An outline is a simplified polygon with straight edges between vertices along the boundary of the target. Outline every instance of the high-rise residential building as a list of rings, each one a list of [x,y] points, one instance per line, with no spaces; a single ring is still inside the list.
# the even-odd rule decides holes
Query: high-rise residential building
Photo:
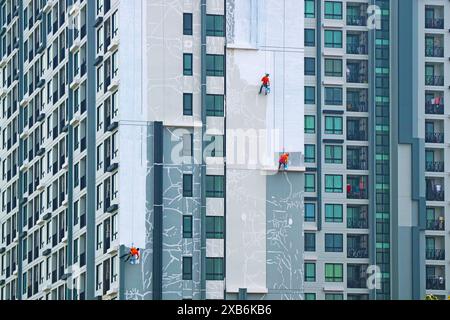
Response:
[[[440,0],[81,0],[1,0],[0,5],[0,300],[55,299],[328,299],[423,299],[426,293],[444,297],[449,294],[448,234],[447,219],[448,113],[444,103],[449,97],[450,2]],[[140,248],[139,264],[131,264],[123,258],[133,246]],[[278,171],[278,159],[283,152],[291,155],[288,169]],[[260,90],[261,79],[267,73],[271,80],[270,94]]]
[[[448,208],[446,204],[446,151],[445,136],[446,126],[444,101],[448,99],[448,78],[449,14],[450,6],[447,1],[395,1],[391,0],[359,1],[323,1],[305,0],[305,160],[306,164],[305,185],[305,299],[423,299],[427,293],[444,298],[448,293],[448,259],[444,252],[449,239],[445,224]]]

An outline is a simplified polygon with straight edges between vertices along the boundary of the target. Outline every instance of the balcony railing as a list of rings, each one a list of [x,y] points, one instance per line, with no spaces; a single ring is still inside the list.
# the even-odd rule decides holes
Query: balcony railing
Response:
[[[347,25],[354,26],[366,26],[367,24],[367,18],[366,16],[348,15],[347,16]]]
[[[445,231],[445,220],[427,220],[427,230],[441,231]]]
[[[368,258],[368,249],[366,248],[348,248],[347,251],[347,257],[350,258]]]
[[[430,276],[432,277],[427,277],[426,285],[426,289],[429,290],[445,290],[445,279],[444,277]]]
[[[368,53],[367,46],[365,45],[351,44],[347,44],[347,54],[359,54],[364,55]]]
[[[427,249],[426,252],[426,259],[429,260],[445,260],[445,250],[443,249]]]
[[[438,46],[427,46],[425,50],[425,53],[426,57],[444,57],[444,47]]]
[[[360,131],[354,130],[355,131],[350,130],[348,131],[347,132],[347,140],[356,141],[366,141],[368,140],[368,136],[366,131],[358,130]]]
[[[438,132],[426,132],[425,135],[425,142],[428,143],[444,143],[444,133]]]
[[[444,191],[428,190],[427,189],[426,196],[426,200],[429,201],[444,201],[445,196]]]
[[[425,27],[431,29],[443,29],[444,27],[444,19],[442,18],[427,18],[425,22]]]
[[[365,278],[356,279],[348,278],[347,281],[347,286],[348,288],[363,289],[367,288],[367,279]]]
[[[368,106],[366,102],[362,101],[351,101],[347,100],[347,111],[352,112],[368,112]]]
[[[366,74],[350,73],[348,74],[347,75],[347,82],[352,83],[368,83],[368,75]]]
[[[425,84],[429,86],[443,86],[444,84],[444,76],[426,76],[425,79]]]
[[[368,227],[368,219],[362,218],[347,218],[347,228],[352,229],[367,229]]]
[[[427,161],[426,164],[426,171],[429,172],[444,172],[444,162],[436,161]]]
[[[363,189],[359,190],[351,190],[351,191],[347,193],[347,199],[368,199],[368,193],[366,189]]]
[[[361,160],[347,159],[347,169],[350,170],[368,170],[368,165],[367,160]]]
[[[428,114],[437,114],[441,115],[444,114],[444,105],[443,103],[437,104],[432,104],[431,102],[427,102],[425,106],[425,113]]]

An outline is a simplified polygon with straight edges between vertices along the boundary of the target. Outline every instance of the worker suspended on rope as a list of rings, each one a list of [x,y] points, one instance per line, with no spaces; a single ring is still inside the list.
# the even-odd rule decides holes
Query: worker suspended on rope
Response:
[[[121,255],[121,259],[126,257],[125,262],[131,261],[130,262],[130,264],[139,264],[140,256],[140,252],[139,248],[132,246],[129,251],[129,252],[122,256]]]
[[[266,74],[261,80],[262,83],[260,89],[259,94],[262,94],[263,88],[265,89],[265,95],[269,94],[270,92],[270,75],[268,74]]]
[[[289,153],[283,153],[280,157],[279,162],[279,166],[278,170],[281,170],[282,166],[286,171],[288,169],[289,157]]]

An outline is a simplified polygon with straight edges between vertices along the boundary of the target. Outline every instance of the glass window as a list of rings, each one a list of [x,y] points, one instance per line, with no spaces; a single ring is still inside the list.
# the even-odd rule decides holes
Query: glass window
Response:
[[[184,93],[183,96],[183,115],[188,116],[192,116],[193,114],[193,95],[190,93]]]
[[[340,59],[325,59],[325,76],[336,77],[342,77],[343,73],[343,67],[342,60]]]
[[[341,175],[325,175],[325,192],[330,193],[342,193],[343,191],[343,176]]]
[[[325,300],[343,300],[343,294],[339,293],[326,293],[325,296]]]
[[[193,232],[193,223],[192,216],[188,215],[184,215],[183,218],[183,238],[192,238]]]
[[[343,265],[341,264],[334,264],[329,263],[325,264],[325,281],[328,282],[343,282]]]
[[[304,43],[305,47],[314,47],[315,45],[315,29],[305,29],[304,34]]]
[[[206,95],[206,110],[207,116],[219,117],[223,117],[224,115],[224,96],[222,95]]]
[[[193,175],[191,174],[184,174],[183,177],[183,197],[192,197],[193,195]]]
[[[211,141],[209,145],[208,144],[208,149],[211,151],[210,154],[211,157],[224,157],[224,136],[220,135],[221,136],[217,135],[215,136],[211,136]]]
[[[224,176],[217,176],[210,175],[206,176],[206,197],[213,198],[223,198],[224,196]]]
[[[341,234],[325,234],[325,252],[343,252],[343,235]]]
[[[192,54],[188,54],[186,52],[183,56],[183,74],[186,76],[192,76],[193,74],[193,61]]]
[[[223,258],[206,258],[206,280],[220,280],[218,281],[224,280],[224,267]]]
[[[315,204],[313,203],[305,203],[305,219],[304,217],[305,222],[315,222],[316,218],[315,209]]]
[[[313,174],[305,174],[305,192],[315,192],[315,175]]]
[[[183,16],[183,34],[186,35],[192,35],[193,33],[193,27],[192,13],[184,13]]]
[[[342,19],[342,2],[329,1],[325,1],[325,19]]]
[[[206,35],[208,36],[212,36],[221,37],[225,36],[225,27],[224,16],[222,15],[207,15],[206,18]]]
[[[305,296],[305,300],[308,301],[312,301],[316,300],[316,294],[314,293],[305,293],[304,296]]]
[[[305,282],[315,282],[316,280],[316,267],[315,263],[305,263]]]
[[[305,0],[305,5],[304,3],[305,11],[305,18],[315,18],[315,1],[313,0]]]
[[[325,163],[330,164],[342,164],[343,160],[343,154],[342,156],[343,151],[343,147],[342,146],[332,145],[325,145]]]
[[[182,262],[182,273],[183,271],[182,279],[185,280],[192,280],[192,257],[183,257]]]
[[[325,104],[328,105],[341,105],[343,104],[342,99],[343,101],[343,92],[342,88],[332,87],[325,87]]]
[[[315,116],[311,115],[305,115],[304,119],[305,125],[305,133],[314,134],[315,132]]]
[[[305,251],[308,252],[315,252],[316,250],[316,237],[315,233],[305,233]]]
[[[221,55],[208,54],[206,57],[206,72],[207,76],[213,76],[220,77],[224,76],[224,57],[225,56]]]
[[[340,223],[343,222],[343,206],[339,204],[326,204],[325,206],[325,210],[326,222]]]
[[[334,116],[326,116],[325,119],[325,134],[335,134],[342,135],[343,133],[343,122],[342,117]]]
[[[325,39],[325,47],[332,48],[342,48],[342,31],[334,30],[326,30],[324,31]]]
[[[306,145],[305,146],[305,162],[308,163],[313,163],[316,161],[315,150],[315,145],[312,145],[308,144]]]
[[[305,75],[309,75],[314,76],[315,74],[315,58],[306,57],[305,60],[305,68],[304,73]]]
[[[315,87],[311,86],[305,86],[305,104],[315,104]]]
[[[207,216],[206,219],[206,238],[209,239],[223,239],[224,237],[224,217],[220,216]]]

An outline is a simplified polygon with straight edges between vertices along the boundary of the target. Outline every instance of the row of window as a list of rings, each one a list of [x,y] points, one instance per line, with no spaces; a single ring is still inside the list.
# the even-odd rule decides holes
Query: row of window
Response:
[[[213,77],[223,77],[225,73],[225,59],[224,55],[212,54],[206,54],[206,75]],[[183,53],[183,75],[188,76],[193,76],[193,54],[189,53]]]
[[[224,239],[224,217],[220,216],[206,216],[206,239]],[[193,238],[193,215],[183,215],[183,238],[188,239]]]
[[[349,258],[368,258],[368,235],[363,235],[347,234],[347,246]],[[325,233],[325,244],[324,246],[325,252],[343,252],[343,234]],[[305,252],[316,252],[316,233],[305,233],[305,239],[304,248]]]
[[[206,35],[214,37],[225,37],[225,20],[223,15],[216,15],[206,14]],[[193,35],[193,13],[183,13],[183,35]]]
[[[213,198],[224,198],[224,186],[225,188],[224,176],[216,175],[206,175],[206,197]],[[193,197],[193,174],[183,174],[183,197]]]
[[[206,258],[206,280],[215,281],[220,281],[224,280],[224,258]],[[192,269],[193,262],[193,258],[186,256],[182,258],[182,280],[193,280],[193,267]]]
[[[358,193],[362,193],[361,199],[367,199],[367,176],[347,176],[347,193],[351,194],[354,192]],[[344,193],[343,183],[344,179],[343,175],[333,174],[325,174],[325,193]],[[315,174],[311,173],[305,173],[305,192],[316,192],[316,178]]]
[[[206,115],[212,117],[224,117],[224,95],[215,95],[207,94],[206,97]],[[193,116],[193,93],[183,93],[183,115],[188,116]]]

